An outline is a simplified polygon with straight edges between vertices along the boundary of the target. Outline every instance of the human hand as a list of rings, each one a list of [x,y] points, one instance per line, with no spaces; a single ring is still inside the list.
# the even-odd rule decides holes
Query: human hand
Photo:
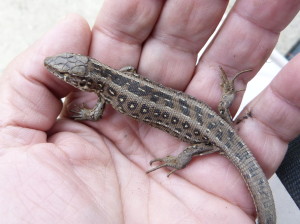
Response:
[[[21,222],[44,223],[146,223],[253,223],[255,212],[253,202],[239,173],[227,159],[219,155],[214,155],[196,159],[186,168],[167,178],[163,169],[147,176],[144,172],[149,169],[148,162],[152,159],[170,154],[176,155],[186,146],[167,134],[126,117],[108,108],[100,122],[77,122],[64,118],[56,119],[62,108],[61,98],[76,90],[48,73],[43,66],[44,57],[64,52],[72,52],[91,56],[115,68],[130,65],[136,66],[139,73],[173,88],[182,90],[216,108],[221,95],[218,66],[223,66],[231,75],[246,68],[254,68],[252,76],[258,71],[270,54],[277,40],[279,31],[285,27],[296,13],[300,6],[296,0],[266,1],[256,6],[248,1],[240,1],[209,48],[195,68],[197,55],[217,25],[225,9],[225,1],[214,3],[207,1],[123,1],[111,0],[105,2],[92,32],[84,20],[74,15],[61,22],[42,39],[13,61],[4,72],[1,83],[0,93],[1,133],[0,182],[1,214],[5,223]],[[300,104],[298,89],[300,56],[288,64],[264,91],[244,110],[253,112],[253,118],[244,120],[238,127],[239,133],[250,148],[268,176],[274,172],[283,158],[288,142],[299,133],[299,113],[296,107]],[[72,104],[86,103],[92,107],[95,102],[96,96],[76,91],[65,101],[65,108]],[[252,75],[243,75],[237,82],[237,89],[243,89]],[[237,110],[241,97],[240,93],[231,109],[233,113]]]

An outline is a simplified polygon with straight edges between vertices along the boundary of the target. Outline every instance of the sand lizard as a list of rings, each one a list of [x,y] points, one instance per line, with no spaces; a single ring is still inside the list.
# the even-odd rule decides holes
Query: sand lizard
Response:
[[[134,68],[129,66],[116,70],[90,57],[71,53],[63,54],[46,58],[44,63],[47,69],[57,77],[71,85],[83,91],[93,92],[98,95],[98,101],[93,109],[83,108],[74,112],[72,117],[77,120],[97,120],[101,118],[106,103],[111,104],[114,109],[133,118],[165,131],[181,140],[192,144],[176,157],[172,156],[152,160],[150,164],[159,160],[162,164],[146,172],[150,172],[162,167],[172,167],[173,169],[168,175],[177,170],[184,168],[195,155],[202,155],[219,152],[229,159],[237,168],[243,177],[253,198],[256,207],[259,224],[272,224],[276,223],[275,207],[271,190],[267,180],[261,168],[248,148],[232,127],[229,107],[235,96],[234,79],[230,82],[222,69],[222,81],[223,95],[218,108],[219,114],[204,103],[185,93],[161,85],[137,74]],[[237,73],[236,77],[244,72]]]

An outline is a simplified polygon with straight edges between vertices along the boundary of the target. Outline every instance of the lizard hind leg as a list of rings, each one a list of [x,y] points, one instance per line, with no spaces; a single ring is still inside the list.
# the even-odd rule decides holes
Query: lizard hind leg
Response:
[[[234,99],[237,92],[242,91],[240,90],[235,90],[234,83],[235,80],[242,74],[252,71],[252,69],[249,69],[238,72],[233,78],[232,80],[229,80],[226,74],[226,73],[222,67],[220,67],[221,72],[221,76],[222,84],[221,82],[222,92],[222,97],[220,101],[218,106],[218,110],[220,115],[227,123],[231,124],[232,122],[232,117],[230,113],[229,108],[231,105]]]
[[[185,168],[192,159],[195,156],[199,156],[206,155],[220,151],[217,147],[204,143],[200,143],[198,144],[192,145],[183,150],[178,156],[168,156],[161,158],[157,158],[150,161],[150,165],[155,162],[162,162],[162,164],[155,167],[151,169],[146,172],[147,174],[163,167],[169,167],[174,168],[167,174],[167,178],[168,177],[173,173],[178,170]]]

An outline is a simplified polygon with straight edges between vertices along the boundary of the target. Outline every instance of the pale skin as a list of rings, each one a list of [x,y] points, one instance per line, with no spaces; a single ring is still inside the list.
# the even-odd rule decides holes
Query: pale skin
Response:
[[[199,64],[195,67],[197,53],[203,46],[224,12],[226,1],[191,0],[187,1],[106,0],[91,31],[83,18],[73,15],[60,22],[39,41],[15,59],[3,73],[0,84],[0,120],[1,124],[0,141],[1,148],[0,155],[0,219],[5,223],[208,223],[253,223],[255,210],[252,200],[239,173],[227,159],[217,154],[195,159],[188,167],[173,174],[167,179],[167,169],[161,169],[147,175],[145,171],[151,168],[148,163],[153,158],[178,154],[186,146],[167,134],[123,116],[107,107],[102,120],[95,122],[80,122],[71,120],[62,115],[60,120],[56,119],[62,109],[61,98],[75,91],[65,102],[65,108],[85,102],[91,108],[96,101],[96,97],[76,90],[46,71],[43,65],[43,58],[65,52],[72,52],[91,56],[115,68],[131,65],[136,67],[139,73],[166,85],[186,92],[216,108],[221,95],[219,69],[220,65],[233,77],[234,73],[250,68],[254,71],[243,75],[236,80],[236,89],[243,89],[265,62],[275,45],[280,31],[290,22],[300,8],[300,2],[295,0],[239,1],[213,43],[204,54]],[[268,177],[274,173],[284,156],[289,141],[296,137],[300,130],[300,94],[299,90],[300,76],[300,54],[285,67],[265,90],[245,108],[244,114],[251,111],[253,116],[239,123],[237,129],[261,165]],[[239,106],[243,93],[239,92],[231,110],[233,114]]]

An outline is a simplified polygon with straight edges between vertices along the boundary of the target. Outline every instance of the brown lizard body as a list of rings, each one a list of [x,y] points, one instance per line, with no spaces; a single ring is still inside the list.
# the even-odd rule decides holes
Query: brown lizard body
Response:
[[[184,168],[195,155],[202,155],[217,152],[221,153],[229,159],[237,168],[243,177],[253,198],[256,207],[259,224],[275,224],[276,220],[275,207],[271,190],[267,180],[260,166],[246,145],[238,135],[230,124],[231,120],[228,108],[234,98],[235,92],[233,86],[233,81],[229,82],[223,70],[222,79],[223,97],[219,105],[220,116],[206,104],[182,92],[169,88],[136,74],[132,67],[126,67],[118,71],[107,66],[89,57],[70,53],[66,53],[53,57],[49,57],[45,59],[45,65],[49,71],[59,78],[81,90],[91,92],[95,92],[99,98],[97,103],[93,109],[82,108],[74,114],[73,118],[79,120],[96,120],[101,118],[105,103],[111,104],[114,109],[133,118],[165,131],[178,138],[192,144],[176,157],[168,156],[164,158],[151,160],[151,163],[158,161],[163,163],[159,166],[146,172],[148,173],[162,167],[171,167],[175,168],[169,174],[179,169]]]

